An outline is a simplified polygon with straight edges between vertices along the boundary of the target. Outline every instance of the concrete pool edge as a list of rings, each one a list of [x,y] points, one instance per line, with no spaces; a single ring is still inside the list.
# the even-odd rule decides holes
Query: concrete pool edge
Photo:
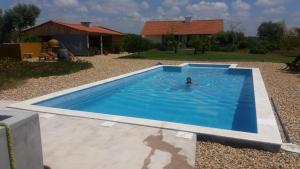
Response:
[[[13,108],[36,111],[55,114],[88,118],[98,119],[133,124],[154,127],[162,128],[185,131],[194,133],[223,138],[229,140],[239,141],[251,145],[264,145],[270,149],[279,149],[282,143],[276,120],[270,103],[260,71],[256,68],[248,68],[236,67],[236,64],[226,64],[204,63],[193,63],[191,64],[208,65],[228,65],[227,69],[245,69],[252,70],[255,100],[257,121],[257,133],[251,133],[228,130],[213,128],[198,126],[176,123],[162,121],[128,117],[86,112],[62,109],[39,106],[32,104],[55,97],[63,95],[95,86],[144,72],[165,66],[170,66],[181,67],[186,66],[190,63],[186,63],[179,65],[159,65],[133,72],[103,80],[69,89],[53,93],[7,106]]]

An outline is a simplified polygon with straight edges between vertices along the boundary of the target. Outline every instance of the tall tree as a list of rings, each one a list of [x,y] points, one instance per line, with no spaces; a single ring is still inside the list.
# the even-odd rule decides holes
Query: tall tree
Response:
[[[40,9],[36,6],[33,4],[18,4],[5,11],[3,15],[2,16],[2,26],[0,27],[1,31],[3,34],[2,38],[2,42],[10,42],[12,41],[17,42],[21,41],[22,37],[22,30],[35,25],[36,20],[40,13]]]
[[[271,22],[264,22],[258,27],[257,34],[258,35],[260,39],[269,41],[270,42],[278,41],[282,39],[284,37],[285,33],[285,26],[284,22],[273,22],[269,21]]]
[[[133,53],[136,52],[138,53],[138,56],[140,56],[140,52],[147,50],[151,48],[151,42],[148,40],[144,38],[139,35],[133,34],[128,34],[124,36],[123,45],[123,47],[125,51]]]
[[[176,36],[171,32],[172,33],[167,33],[167,35],[165,37],[166,41],[168,46],[172,48],[175,54],[177,54],[179,48],[181,44],[181,43],[177,38],[176,40]]]
[[[237,21],[230,21],[229,24],[230,32],[229,30],[229,34],[231,37],[231,41],[233,49],[236,46],[238,46],[239,41],[238,37],[239,39],[240,35],[242,32],[240,26],[241,28],[241,22]]]
[[[300,37],[300,27],[295,27],[294,29],[296,36]]]
[[[189,45],[190,45],[194,48],[194,52],[195,56],[201,49],[201,52],[203,55],[208,48],[209,48],[210,44],[210,40],[211,40],[209,36],[205,35],[201,35],[203,36],[195,36],[189,41]]]

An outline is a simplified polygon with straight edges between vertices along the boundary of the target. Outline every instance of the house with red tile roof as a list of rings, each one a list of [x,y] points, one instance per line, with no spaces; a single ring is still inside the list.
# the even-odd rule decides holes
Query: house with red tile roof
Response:
[[[223,31],[224,24],[222,19],[206,20],[194,20],[193,21],[191,17],[186,17],[185,20],[177,21],[146,21],[143,28],[141,33],[143,37],[144,37],[154,42],[159,43],[164,43],[166,35],[171,34],[175,35],[175,38],[183,42],[188,42],[191,38],[192,36],[199,35],[213,35],[219,33]]]
[[[115,43],[119,43],[119,42],[123,36],[123,33],[114,30],[98,25],[91,24],[90,22],[72,23],[67,22],[58,20],[51,20],[36,26],[30,28],[23,31],[26,34],[38,36],[45,42],[46,42],[53,38],[58,40],[61,44],[74,54],[77,55],[90,55],[92,52],[101,54],[105,52],[113,52],[113,48]]]

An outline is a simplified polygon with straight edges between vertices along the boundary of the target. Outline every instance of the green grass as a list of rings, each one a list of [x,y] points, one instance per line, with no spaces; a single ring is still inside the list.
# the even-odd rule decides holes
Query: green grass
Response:
[[[0,90],[16,87],[18,85],[23,83],[26,79],[30,78],[34,78],[52,76],[63,75],[73,73],[82,70],[90,68],[93,66],[91,63],[82,61],[72,62],[28,62],[2,61],[0,59]]]
[[[244,52],[219,52],[209,51],[202,54],[200,52],[196,55],[193,54],[193,50],[179,50],[177,54],[176,53],[175,55],[173,51],[168,51],[148,50],[150,51],[140,52],[140,56],[136,53],[122,57],[121,58],[143,59],[166,60],[176,60],[207,61],[242,61],[249,62],[247,61],[268,62],[280,62],[282,63],[291,62],[295,57],[287,55],[269,54],[251,54]]]

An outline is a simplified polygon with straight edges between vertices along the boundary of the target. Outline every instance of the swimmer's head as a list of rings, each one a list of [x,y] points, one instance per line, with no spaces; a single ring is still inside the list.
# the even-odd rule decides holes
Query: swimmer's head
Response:
[[[192,84],[192,78],[191,77],[187,77],[186,80],[186,84]]]

